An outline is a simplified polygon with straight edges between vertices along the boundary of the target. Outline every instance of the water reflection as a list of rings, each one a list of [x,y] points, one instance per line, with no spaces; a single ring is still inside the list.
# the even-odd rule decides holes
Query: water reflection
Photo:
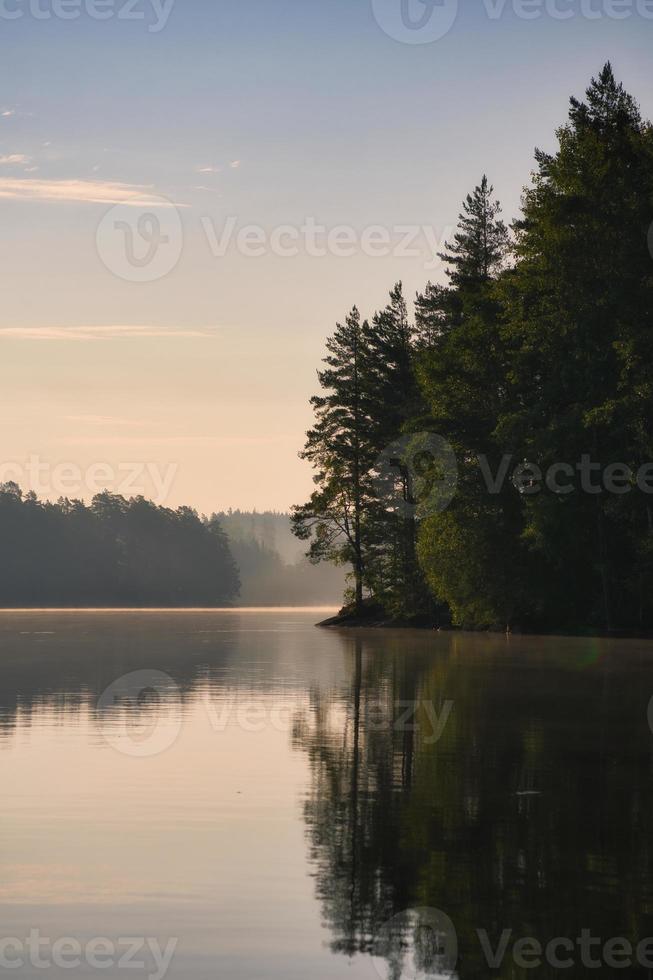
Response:
[[[350,675],[348,694],[314,691],[310,720],[295,737],[311,762],[312,788],[304,807],[317,893],[332,935],[331,949],[338,954],[378,953],[381,927],[404,909],[425,908],[440,910],[454,922],[459,951],[457,976],[527,976],[533,969],[517,964],[511,948],[521,937],[535,937],[543,946],[556,937],[579,938],[584,928],[603,941],[624,936],[634,945],[653,934],[652,841],[652,735],[645,722],[650,686],[650,660],[643,646],[580,640],[455,636],[427,640],[395,634],[381,638],[341,637]],[[387,977],[419,974],[407,972],[411,930],[408,924],[383,941]],[[437,704],[439,713],[448,701],[455,705],[436,740],[423,705]],[[556,959],[566,959],[558,948],[541,964],[539,975],[557,975]],[[504,959],[496,972],[488,967],[487,952],[499,950],[508,929]],[[573,976],[592,972],[575,948]],[[438,975],[437,956],[420,963],[424,975]],[[414,725],[401,724],[407,702],[415,704]],[[585,960],[598,962],[596,943]],[[643,975],[633,956],[632,974]]]
[[[180,936],[179,950],[168,977],[292,980],[421,976],[522,978],[533,973],[514,952],[514,943],[532,936],[543,946],[556,936],[575,940],[586,930],[603,941],[589,952],[598,958],[605,940],[622,936],[633,944],[653,934],[652,842],[653,794],[653,736],[647,722],[653,648],[646,643],[378,631],[336,633],[313,629],[314,614],[252,613],[146,615],[3,614],[0,618],[0,749],[9,789],[2,814],[6,850],[0,854],[0,903],[7,936],[41,924],[54,935],[70,935],[73,921],[87,934]],[[575,945],[570,976],[594,974]],[[560,971],[543,957],[536,976],[557,976]],[[647,976],[635,964],[618,975]]]
[[[225,697],[229,693],[254,692],[267,697],[284,690],[303,691],[308,676],[327,677],[319,662],[311,664],[311,639],[315,614],[303,612],[248,613],[237,612],[177,613],[0,613],[0,743],[19,725],[24,728],[48,715],[49,722],[74,727],[76,717],[91,715],[102,730],[108,712],[130,712],[125,724],[147,728],[156,710],[168,712],[178,703],[181,714],[202,695]],[[141,673],[144,681],[133,691],[126,679]]]

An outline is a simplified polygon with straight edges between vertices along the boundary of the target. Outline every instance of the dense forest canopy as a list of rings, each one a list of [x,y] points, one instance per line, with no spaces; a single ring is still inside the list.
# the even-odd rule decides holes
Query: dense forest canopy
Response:
[[[60,499],[57,503],[40,502],[33,493],[24,494],[15,483],[0,484],[0,538],[5,546],[0,571],[0,597],[3,606],[16,607],[124,606],[133,607],[217,606],[232,603],[239,591],[238,573],[225,534],[217,521],[205,522],[188,506],[173,510],[160,507],[141,497],[128,499],[107,492],[96,495],[89,507],[79,500]]]
[[[96,495],[89,506],[79,500],[39,501],[34,493],[24,493],[16,483],[0,484],[0,537],[6,547],[0,577],[0,605],[7,607],[117,607],[263,606],[336,604],[344,586],[343,571],[328,564],[317,569],[308,563],[296,538],[292,535],[289,514],[230,511],[205,518],[186,506],[174,510],[158,506],[142,497],[128,498],[106,492]]]
[[[536,151],[536,169],[523,196],[521,217],[508,229],[487,177],[465,199],[456,234],[440,256],[447,272],[446,284],[427,284],[410,315],[399,283],[392,290],[388,306],[368,322],[355,307],[329,339],[318,394],[312,401],[315,417],[302,456],[314,466],[316,488],[309,501],[293,510],[294,532],[309,543],[310,559],[339,561],[352,567],[350,598],[359,612],[366,595],[394,616],[406,618],[447,608],[455,623],[472,627],[520,626],[531,629],[646,630],[653,628],[653,460],[650,422],[653,414],[653,255],[650,248],[653,213],[653,130],[607,64],[588,88],[584,102],[572,97],[568,121],[558,129],[556,152]],[[446,441],[456,461],[456,493],[440,502],[432,489],[447,476],[441,453],[429,450],[434,438]],[[394,451],[388,480],[387,447]]]

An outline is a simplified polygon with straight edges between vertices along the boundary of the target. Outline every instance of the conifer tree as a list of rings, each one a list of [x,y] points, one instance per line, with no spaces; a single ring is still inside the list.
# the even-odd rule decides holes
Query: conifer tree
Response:
[[[508,231],[500,217],[501,205],[493,199],[494,188],[490,186],[486,175],[483,175],[481,182],[463,203],[463,210],[459,217],[458,229],[451,243],[445,243],[446,251],[437,255],[447,266],[447,275],[452,286],[460,288],[480,287],[495,277],[504,264],[508,245]]]
[[[366,324],[366,408],[370,421],[370,433],[377,457],[393,444],[398,443],[405,449],[392,459],[384,459],[384,469],[393,464],[393,474],[384,473],[386,479],[376,480],[375,523],[376,545],[370,575],[375,593],[389,612],[407,616],[422,613],[429,604],[427,592],[417,560],[416,549],[417,523],[411,507],[397,511],[396,500],[398,492],[406,499],[411,492],[410,477],[406,467],[406,457],[410,452],[409,434],[420,429],[425,407],[416,373],[416,329],[409,317],[401,281],[391,290],[387,306],[373,317],[371,324]]]
[[[415,525],[398,525],[378,480],[378,455],[398,438],[426,430],[447,439],[457,456],[459,489],[448,509],[420,521],[417,553],[433,593],[448,602],[457,621],[473,626],[521,623],[538,628],[649,628],[653,622],[653,505],[629,477],[623,494],[589,493],[577,478],[570,494],[513,486],[509,476],[520,461],[537,464],[544,472],[554,463],[575,467],[585,458],[601,468],[621,463],[634,472],[653,458],[650,420],[653,416],[653,235],[653,129],[607,63],[582,100],[571,98],[568,122],[557,131],[557,152],[536,151],[537,170],[523,198],[523,216],[514,226],[513,246],[486,176],[464,201],[457,232],[441,254],[447,273],[446,284],[429,284],[416,300],[415,323],[411,322],[400,284],[393,289],[388,306],[364,325],[356,309],[330,340],[327,367],[319,376],[324,394],[312,400],[317,418],[302,455],[316,466],[316,490],[309,502],[295,511],[296,533],[311,541],[311,556],[352,562],[359,609],[364,584],[397,614],[413,611],[418,576],[412,577]],[[405,464],[398,460],[398,479],[408,486]]]
[[[572,97],[568,122],[557,133],[559,148],[553,155],[537,150],[538,171],[524,197],[524,216],[517,226],[517,266],[506,282],[507,342],[511,350],[510,406],[499,427],[505,439],[521,443],[524,456],[545,467],[557,461],[575,465],[587,454],[604,468],[614,462],[635,468],[651,456],[650,424],[653,408],[651,365],[653,357],[653,276],[646,240],[653,212],[653,131],[607,64],[588,88],[584,102]],[[527,517],[525,534],[549,575],[539,586],[551,622],[578,619],[608,629],[640,619],[653,611],[650,567],[643,575],[651,523],[647,498],[638,492],[618,497],[578,490],[566,496],[543,493],[524,501]]]
[[[314,465],[316,489],[306,504],[293,508],[292,519],[294,533],[302,540],[310,541],[308,554],[313,562],[328,560],[341,564],[350,563],[353,569],[355,610],[361,612],[368,555],[370,512],[374,500],[370,474],[375,451],[370,441],[369,421],[365,408],[367,386],[365,341],[367,326],[361,323],[359,311],[354,307],[343,324],[338,324],[334,333],[327,341],[326,368],[318,373],[319,384],[324,393],[311,398],[316,420],[314,427],[308,432],[305,447],[300,456]]]
[[[495,474],[501,465],[503,449],[494,433],[505,396],[506,357],[500,333],[500,305],[495,285],[507,259],[510,240],[486,176],[464,202],[457,233],[440,257],[446,265],[449,283],[447,287],[430,286],[417,300],[417,324],[423,343],[419,372],[434,431],[450,442],[458,458],[459,484],[455,498],[446,512],[431,515],[420,529],[420,558],[433,590],[448,601],[457,621],[472,625],[510,624],[519,613],[517,578],[522,570],[519,549],[519,501],[510,497],[510,488],[491,496],[482,478],[482,465]]]

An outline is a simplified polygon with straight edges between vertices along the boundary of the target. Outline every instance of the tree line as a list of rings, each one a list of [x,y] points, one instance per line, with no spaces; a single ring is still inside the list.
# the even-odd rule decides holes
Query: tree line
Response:
[[[0,570],[0,604],[5,607],[121,607],[148,607],[218,606],[232,603],[240,588],[238,572],[226,536],[217,519],[206,521],[190,508],[167,509],[140,497],[129,499],[107,492],[96,495],[89,506],[78,500],[61,499],[56,503],[38,500],[34,493],[24,494],[16,483],[0,484],[0,540],[4,543]]]
[[[531,184],[523,191],[521,216],[508,228],[486,176],[465,200],[457,231],[440,256],[447,273],[445,284],[427,284],[410,313],[400,283],[393,288],[387,307],[366,321],[355,307],[328,340],[318,395],[311,400],[316,418],[301,455],[315,467],[315,489],[308,502],[293,509],[294,532],[309,543],[311,561],[332,560],[352,567],[349,600],[358,613],[368,601],[395,618],[450,616],[455,624],[476,628],[647,630],[653,627],[653,481],[651,425],[653,402],[653,128],[607,64],[588,88],[584,100],[571,99],[568,119],[557,131],[557,151],[536,150]],[[434,436],[448,447],[455,462],[455,494],[442,494],[451,475],[451,459],[434,447]]]

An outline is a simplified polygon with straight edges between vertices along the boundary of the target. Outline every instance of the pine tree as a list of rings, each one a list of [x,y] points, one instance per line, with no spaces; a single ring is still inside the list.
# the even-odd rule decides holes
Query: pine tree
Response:
[[[607,64],[587,90],[585,102],[572,98],[568,123],[558,130],[559,150],[553,155],[538,150],[534,185],[525,192],[523,220],[517,224],[517,267],[506,281],[507,343],[511,350],[511,411],[505,413],[500,428],[506,439],[521,443],[524,455],[544,466],[556,462],[575,464],[585,453],[604,466],[617,461],[634,467],[651,456],[650,421],[653,408],[651,365],[653,357],[653,283],[646,239],[653,209],[653,131]],[[651,524],[646,498],[639,494],[615,498],[578,492],[563,498],[543,493],[524,502],[527,513],[526,535],[550,577],[539,585],[551,621],[579,620],[609,629],[644,615],[643,602],[652,613],[650,568],[642,578],[640,543],[649,537]]]
[[[328,560],[341,564],[350,563],[353,569],[355,610],[361,612],[369,542],[369,514],[374,500],[370,474],[375,450],[370,441],[369,422],[365,409],[366,381],[365,338],[368,326],[361,324],[359,311],[354,307],[343,325],[339,324],[327,343],[326,368],[318,373],[319,384],[325,393],[311,398],[316,420],[314,427],[308,432],[305,447],[300,457],[309,461],[315,469],[314,481],[317,487],[306,504],[293,508],[292,517],[293,531],[302,540],[310,541],[308,555],[313,562]]]
[[[421,395],[415,372],[415,327],[409,318],[401,281],[391,290],[388,305],[374,316],[371,323],[365,324],[366,364],[366,408],[373,422],[373,436],[378,452],[404,432],[408,422],[418,417],[423,407]]]
[[[448,601],[457,620],[471,625],[510,624],[520,613],[516,580],[521,571],[519,536],[519,503],[505,486],[499,495],[490,495],[482,479],[481,460],[495,473],[501,464],[503,450],[494,432],[506,397],[506,355],[501,336],[501,310],[496,281],[508,258],[509,241],[506,227],[500,219],[500,204],[493,199],[493,190],[485,177],[464,202],[458,232],[441,257],[448,267],[449,286],[431,286],[417,299],[417,323],[423,343],[419,374],[435,432],[449,440],[458,458],[459,480],[457,494],[447,511],[430,516],[420,530],[419,556],[433,590]]]
[[[302,455],[315,465],[317,489],[308,503],[295,511],[296,533],[311,541],[311,556],[352,562],[359,609],[364,585],[405,616],[414,604],[414,530],[397,522],[378,478],[378,455],[398,439],[424,430],[446,438],[457,454],[460,487],[450,507],[420,522],[417,553],[433,593],[447,600],[457,621],[476,626],[519,623],[540,628],[650,627],[653,620],[653,507],[646,493],[621,496],[575,491],[568,495],[518,492],[506,477],[519,462],[574,465],[588,454],[598,464],[623,463],[634,471],[652,459],[653,376],[653,267],[650,247],[653,210],[653,130],[607,64],[588,89],[585,100],[571,99],[569,121],[557,131],[557,152],[536,151],[537,170],[523,198],[523,217],[515,223],[513,247],[487,178],[464,200],[458,230],[441,255],[448,277],[445,285],[429,284],[416,301],[415,324],[411,323],[399,283],[393,290],[387,307],[363,325],[356,309],[330,340],[327,369],[318,375],[325,394],[312,399],[317,419]],[[411,491],[405,460],[396,458],[397,479],[408,501]],[[491,494],[485,478],[498,474],[505,478]]]
[[[376,537],[374,560],[370,566],[370,575],[376,596],[390,614],[412,617],[429,607],[428,595],[417,560],[416,549],[417,523],[411,506],[398,512],[395,505],[398,492],[406,500],[413,491],[405,458],[409,451],[408,435],[420,428],[425,406],[416,375],[416,329],[409,317],[401,281],[390,292],[388,305],[373,317],[371,324],[366,324],[366,410],[370,420],[370,434],[377,458],[394,443],[406,448],[393,459],[393,473],[375,481],[376,500],[374,526]]]
[[[447,274],[452,287],[468,289],[472,286],[481,286],[494,278],[504,264],[508,243],[508,230],[499,217],[501,210],[500,204],[493,199],[494,188],[489,185],[487,176],[483,175],[481,182],[463,203],[463,210],[459,217],[459,226],[452,243],[445,243],[445,252],[437,254],[448,267]]]

